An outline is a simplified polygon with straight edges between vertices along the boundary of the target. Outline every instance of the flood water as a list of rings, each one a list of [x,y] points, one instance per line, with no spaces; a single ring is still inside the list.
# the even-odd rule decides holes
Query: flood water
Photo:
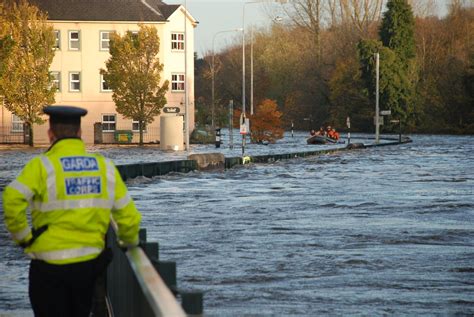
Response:
[[[204,291],[205,316],[225,316],[412,315],[473,316],[474,310],[474,136],[415,136],[413,143],[280,161],[269,164],[251,164],[224,171],[177,173],[151,179],[140,178],[129,182],[129,188],[143,216],[142,226],[148,230],[148,240],[160,242],[160,259],[177,262],[179,288]],[[27,284],[28,261],[12,244],[2,222],[0,226],[0,316],[28,311]],[[276,145],[250,147],[248,151],[281,153],[316,149],[287,137]],[[99,149],[115,159],[127,161],[120,149]],[[2,166],[2,184],[19,172],[15,169]],[[141,160],[169,160],[171,154],[158,154],[141,155]],[[208,145],[194,148],[199,151],[213,150]],[[9,161],[6,151],[2,161]],[[21,166],[19,159],[12,166]],[[230,150],[221,149],[228,156]],[[241,154],[234,149],[234,156]]]

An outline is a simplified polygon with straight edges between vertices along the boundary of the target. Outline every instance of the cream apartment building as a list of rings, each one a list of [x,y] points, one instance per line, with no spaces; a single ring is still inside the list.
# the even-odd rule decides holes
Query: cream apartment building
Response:
[[[167,107],[180,107],[180,115],[185,113],[185,51],[187,62],[187,79],[189,120],[190,132],[194,128],[194,29],[198,22],[180,5],[169,5],[157,0],[66,0],[30,0],[31,3],[48,13],[48,19],[53,25],[56,38],[55,56],[50,68],[57,91],[55,98],[56,104],[78,106],[88,109],[88,114],[82,121],[83,138],[86,143],[94,143],[94,123],[101,122],[104,139],[112,140],[115,129],[133,130],[138,136],[138,123],[123,117],[117,113],[112,97],[112,93],[100,74],[100,69],[105,67],[105,62],[110,56],[108,49],[110,35],[113,31],[122,34],[128,31],[138,31],[140,23],[156,27],[160,38],[159,60],[165,66],[161,76],[162,81],[168,80],[170,84],[167,96]],[[34,126],[34,144],[48,143],[47,134],[48,124]],[[2,124],[11,124],[13,132],[21,130],[21,122],[12,114],[2,108]],[[154,133],[153,138],[159,140],[159,117],[156,117],[154,122],[147,126],[147,133]]]

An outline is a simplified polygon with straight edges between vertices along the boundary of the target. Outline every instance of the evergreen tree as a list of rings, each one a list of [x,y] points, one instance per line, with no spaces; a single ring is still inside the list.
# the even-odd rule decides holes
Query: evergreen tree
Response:
[[[394,51],[382,45],[381,41],[369,40],[361,40],[358,45],[358,49],[361,68],[361,77],[366,84],[366,94],[373,100],[375,99],[376,85],[375,53],[379,52],[380,56],[379,83],[380,104],[383,109],[391,109],[394,116],[406,121],[412,111],[411,99],[412,93],[411,86],[407,73],[402,66]]]
[[[414,31],[415,23],[412,9],[406,0],[389,0],[387,3],[387,10],[384,14],[379,34],[382,41],[385,46],[393,50],[404,65],[408,66],[408,63],[411,58],[415,57],[415,48]]]

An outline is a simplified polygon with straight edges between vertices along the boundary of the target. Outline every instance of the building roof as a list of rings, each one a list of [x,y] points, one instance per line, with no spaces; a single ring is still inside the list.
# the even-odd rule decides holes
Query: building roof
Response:
[[[41,10],[48,13],[48,20],[67,21],[132,21],[136,22],[155,21],[166,21],[181,5],[169,5],[159,0],[145,0],[149,5],[162,15],[157,15],[153,10],[148,7],[139,0],[29,0],[30,3],[35,5]]]

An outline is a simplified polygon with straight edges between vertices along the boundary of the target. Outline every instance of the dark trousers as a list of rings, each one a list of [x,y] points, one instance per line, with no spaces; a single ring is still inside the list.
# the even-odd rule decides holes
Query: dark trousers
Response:
[[[31,304],[36,317],[85,317],[89,316],[91,309],[95,283],[97,276],[97,259],[88,261],[64,265],[54,265],[38,260],[32,260],[30,265],[29,278],[29,295]]]

